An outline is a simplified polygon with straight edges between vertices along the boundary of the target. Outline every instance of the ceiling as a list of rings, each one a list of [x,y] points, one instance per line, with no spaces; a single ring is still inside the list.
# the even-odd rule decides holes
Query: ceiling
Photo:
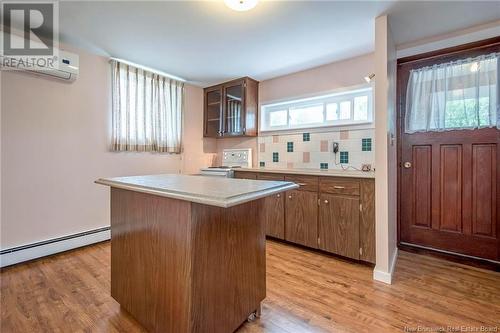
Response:
[[[198,85],[204,86],[242,76],[249,76],[262,80],[310,68],[335,61],[374,51],[374,18],[388,12],[394,38],[397,45],[495,20],[500,19],[500,6],[498,2],[483,2],[343,1],[261,1],[252,11],[238,12],[229,9],[220,1],[123,1],[81,1],[60,2],[60,28],[61,40],[96,53],[124,59],[170,73]]]

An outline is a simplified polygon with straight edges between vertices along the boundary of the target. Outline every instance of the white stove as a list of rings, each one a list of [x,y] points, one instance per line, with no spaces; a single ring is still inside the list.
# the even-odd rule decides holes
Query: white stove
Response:
[[[224,149],[222,155],[222,165],[218,167],[210,167],[201,169],[200,172],[201,175],[214,176],[218,176],[232,178],[234,175],[234,169],[241,168],[243,167],[248,168],[252,167],[252,151],[251,147],[246,149]]]

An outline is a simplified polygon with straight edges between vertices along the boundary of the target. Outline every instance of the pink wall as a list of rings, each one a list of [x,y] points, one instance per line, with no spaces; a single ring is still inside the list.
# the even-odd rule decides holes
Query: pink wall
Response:
[[[196,86],[186,85],[185,94],[185,100],[186,106],[183,123],[184,123],[183,138],[182,170],[183,174],[195,174],[199,172],[200,168],[216,164],[217,150],[217,144],[216,139],[207,138],[203,138],[203,89]]]
[[[363,78],[374,71],[374,54],[365,55],[337,62],[280,77],[262,81],[259,86],[259,103],[265,103],[278,100],[326,92],[340,88],[358,85],[366,83]]]
[[[185,111],[187,127],[184,133],[185,151],[190,154],[188,159],[182,161],[180,155],[141,153],[109,153],[110,113],[110,68],[106,58],[78,51],[80,58],[80,76],[73,84],[22,73],[2,72],[1,77],[1,206],[1,249],[3,249],[71,234],[109,225],[109,189],[93,183],[98,177],[162,173],[179,173],[185,168],[188,172],[197,169],[205,164],[201,135],[202,117],[202,89],[190,86],[186,87]],[[215,139],[210,150],[216,152]]]
[[[376,179],[375,186],[376,218],[376,265],[374,271],[374,279],[391,284],[393,271],[397,255],[397,232],[396,209],[397,196],[396,181],[397,170],[396,151],[396,141],[390,138],[396,135],[396,49],[388,22],[387,16],[376,17],[375,26],[375,40],[376,46],[375,59],[376,63],[375,94],[375,148]]]
[[[258,164],[257,159],[257,138],[225,138],[223,139],[217,139],[217,157],[216,164],[219,165],[221,164],[221,159],[223,149],[242,148],[252,148],[252,158],[253,166],[256,166]]]
[[[259,104],[280,100],[322,93],[345,87],[354,86],[366,83],[363,78],[375,70],[374,61],[374,53],[365,55],[342,61],[283,76],[259,82]],[[254,166],[258,166],[257,155],[257,138],[232,138],[230,139],[221,139],[217,140],[217,150],[219,158],[223,149],[230,148],[253,148],[253,162]],[[216,161],[220,164],[220,159]]]

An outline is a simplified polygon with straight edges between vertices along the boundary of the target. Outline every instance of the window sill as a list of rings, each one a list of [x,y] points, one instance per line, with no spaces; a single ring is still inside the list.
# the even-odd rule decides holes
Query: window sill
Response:
[[[375,127],[374,122],[367,121],[354,124],[335,125],[325,126],[317,126],[303,127],[290,129],[268,130],[259,130],[258,136],[278,135],[295,134],[307,132],[310,133],[333,132],[342,131],[348,131],[359,130],[374,129]]]

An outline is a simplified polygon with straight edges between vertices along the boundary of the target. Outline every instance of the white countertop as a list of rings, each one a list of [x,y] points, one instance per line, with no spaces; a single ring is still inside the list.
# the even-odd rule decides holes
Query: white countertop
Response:
[[[368,172],[353,170],[335,170],[305,169],[296,168],[290,169],[267,168],[261,167],[263,168],[238,168],[233,170],[237,171],[258,172],[268,173],[291,174],[304,175],[325,176],[340,177],[363,178],[375,178],[375,171],[366,171]]]
[[[291,182],[251,180],[209,176],[182,175],[176,174],[161,174],[159,175],[151,175],[108,178],[102,178],[96,181],[96,183],[113,187],[177,199],[203,204],[226,208],[299,187],[298,185]]]

